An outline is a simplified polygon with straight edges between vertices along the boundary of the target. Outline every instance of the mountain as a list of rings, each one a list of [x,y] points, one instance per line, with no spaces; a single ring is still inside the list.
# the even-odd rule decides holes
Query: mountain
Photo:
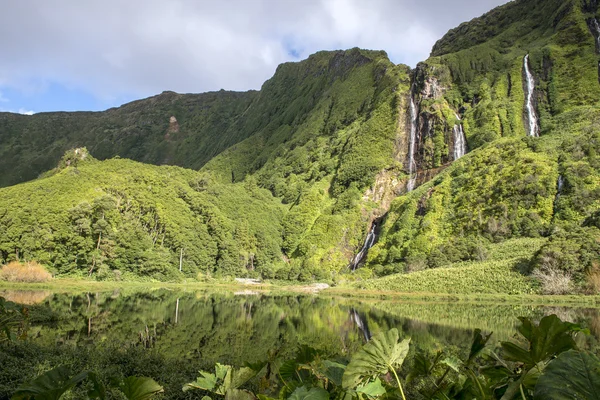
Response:
[[[246,126],[246,116],[242,117],[256,99],[257,92],[238,93],[221,91],[212,93],[196,94],[181,94],[166,92],[154,97],[134,102],[102,112],[62,112],[40,113],[30,116],[7,113],[0,113],[0,170],[4,172],[0,177],[0,186],[6,186],[37,178],[42,173],[55,167],[67,150],[80,147],[87,147],[96,159],[105,159],[118,156],[152,164],[171,164],[197,169],[221,151],[247,137],[249,132],[239,127]]]
[[[117,270],[164,280],[204,273],[232,275],[256,274],[287,279],[332,279],[351,268],[361,277],[411,273],[425,283],[439,267],[478,269],[493,288],[495,280],[516,272],[520,287],[549,292],[600,289],[600,179],[598,153],[600,142],[600,36],[598,4],[595,0],[515,0],[452,30],[435,44],[430,58],[413,69],[391,63],[384,52],[357,50],[319,52],[300,62],[283,64],[258,92],[239,93],[221,92],[193,95],[164,94],[101,113],[45,113],[29,117],[0,113],[0,184],[7,185],[29,179],[55,166],[66,149],[88,147],[90,155],[84,159],[70,151],[55,170],[34,181],[0,190],[0,262],[22,257],[41,260],[60,274],[87,274],[99,261],[104,271]],[[108,227],[79,232],[69,213],[106,201],[114,205]],[[73,246],[56,249],[65,239],[50,232],[57,223],[86,242],[73,261]],[[128,241],[117,237],[125,227],[146,241],[127,258],[122,255]],[[224,221],[223,234],[216,234],[203,206],[193,206],[198,200]],[[402,289],[402,276],[368,284],[372,288]],[[153,166],[118,159],[99,161],[117,156],[154,164],[172,164],[200,171]],[[144,269],[145,257],[162,257],[160,272]],[[519,254],[494,249],[505,243],[513,243]],[[183,247],[188,269],[177,273]],[[64,189],[80,185],[90,188],[77,195]],[[90,227],[100,222],[97,211],[89,211]],[[233,246],[239,228],[248,241]],[[147,184],[141,177],[147,174],[162,185]],[[127,201],[143,203],[144,207],[127,209]],[[102,240],[112,241],[111,250],[102,250]],[[182,225],[171,221],[191,221],[184,232]],[[43,202],[28,203],[43,193]],[[49,227],[43,232],[32,228],[41,225]],[[158,230],[166,239],[158,245]]]

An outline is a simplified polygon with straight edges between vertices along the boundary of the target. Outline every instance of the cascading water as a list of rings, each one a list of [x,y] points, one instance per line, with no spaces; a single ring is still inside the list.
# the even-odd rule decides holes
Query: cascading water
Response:
[[[600,52],[600,24],[596,18],[595,18],[591,20],[591,28],[595,37],[596,41],[596,46],[597,52]]]
[[[466,138],[464,134],[463,128],[461,123],[454,125],[453,129],[454,139],[454,160],[458,159],[465,155],[467,151]],[[460,117],[456,114],[456,118],[460,121]]]
[[[366,256],[369,250],[373,245],[375,241],[376,236],[375,232],[376,228],[376,224],[377,223],[373,222],[372,226],[361,249],[359,253],[355,256],[350,265],[351,271],[355,271],[360,263]]]
[[[535,82],[534,78],[531,73],[529,67],[529,53],[524,58],[524,69],[526,76],[527,81],[526,102],[526,106],[528,114],[529,130],[528,135],[534,137],[539,137],[539,129],[538,122],[533,100],[535,87]]]
[[[366,342],[370,341],[371,335],[366,319],[356,310],[357,309],[351,308],[350,313],[351,318],[363,335],[363,338],[364,336]]]
[[[409,155],[409,180],[407,186],[407,191],[410,192],[415,189],[416,181],[416,171],[415,150],[416,146],[417,134],[418,114],[416,105],[414,99],[414,91],[415,87],[414,83],[411,89],[410,100],[410,113],[411,123],[410,132]]]
[[[564,179],[562,175],[560,175],[558,176],[557,185],[557,192],[555,198],[555,204],[557,203],[561,196],[564,184]]]

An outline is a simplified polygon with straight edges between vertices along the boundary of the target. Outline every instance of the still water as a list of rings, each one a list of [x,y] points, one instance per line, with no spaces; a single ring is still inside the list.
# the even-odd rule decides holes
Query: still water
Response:
[[[113,355],[96,355],[102,348],[113,354],[119,349],[135,349],[137,358],[146,353],[152,354],[156,363],[164,367],[154,373],[159,379],[170,364],[183,374],[174,386],[194,377],[198,369],[210,369],[217,362],[239,366],[247,362],[269,361],[276,357],[292,358],[301,346],[311,346],[327,357],[347,357],[363,345],[370,336],[393,327],[398,328],[402,337],[411,337],[413,349],[428,352],[451,349],[460,353],[470,345],[473,329],[479,328],[486,332],[494,332],[490,344],[509,339],[515,334],[519,316],[538,320],[545,315],[557,314],[561,319],[579,323],[592,332],[580,345],[597,349],[597,338],[600,334],[600,313],[598,308],[537,306],[522,304],[480,304],[453,302],[416,302],[338,298],[321,295],[278,295],[241,292],[218,293],[203,291],[177,291],[160,289],[145,292],[121,290],[109,292],[69,294],[44,291],[0,291],[0,295],[17,303],[28,305],[30,312],[28,340],[51,359],[47,361],[40,355],[31,368],[40,363],[55,363],[56,357],[75,351],[86,355],[91,363]],[[124,356],[117,362],[128,363],[128,373],[149,374],[142,366],[130,366]]]

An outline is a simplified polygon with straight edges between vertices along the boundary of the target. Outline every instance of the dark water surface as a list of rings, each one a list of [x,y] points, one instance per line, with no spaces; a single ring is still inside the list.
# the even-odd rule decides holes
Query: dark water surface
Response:
[[[509,339],[515,334],[519,315],[537,320],[545,315],[556,314],[562,319],[581,324],[590,329],[592,335],[581,339],[581,346],[595,349],[600,331],[600,313],[598,308],[574,307],[550,307],[526,305],[412,302],[354,299],[309,295],[273,295],[248,292],[232,293],[214,293],[203,291],[177,291],[160,289],[145,292],[121,290],[110,292],[74,294],[54,293],[50,291],[0,291],[0,295],[30,308],[29,344],[36,345],[35,362],[24,363],[22,368],[30,368],[25,375],[34,376],[36,371],[56,363],[63,357],[69,363],[80,351],[84,360],[77,368],[88,368],[87,363],[123,363],[124,372],[160,376],[169,368],[179,369],[182,375],[174,387],[191,378],[200,369],[209,369],[217,362],[239,366],[245,363],[271,360],[276,357],[292,359],[301,345],[313,347],[327,357],[347,357],[363,345],[370,335],[395,327],[403,337],[411,336],[413,349],[429,352],[440,350],[462,351],[470,345],[473,329],[480,328],[486,332],[494,332],[490,344]],[[110,362],[116,349],[125,349],[129,355]],[[144,369],[153,362],[161,366],[156,371]],[[127,357],[146,360],[138,365]],[[154,357],[151,363],[144,358],[146,353]],[[13,363],[18,355],[11,354],[9,361]]]

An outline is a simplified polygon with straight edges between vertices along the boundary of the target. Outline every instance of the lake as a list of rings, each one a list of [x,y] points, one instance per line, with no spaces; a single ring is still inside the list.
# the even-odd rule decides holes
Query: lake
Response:
[[[151,376],[164,385],[169,398],[195,398],[181,392],[181,385],[195,379],[198,369],[211,370],[216,362],[238,366],[250,363],[293,358],[300,349],[307,346],[330,358],[346,358],[363,345],[369,337],[381,331],[398,328],[402,337],[412,337],[411,347],[430,354],[442,350],[459,353],[468,351],[474,328],[493,333],[491,344],[510,339],[515,333],[521,316],[538,320],[545,315],[556,314],[562,319],[578,323],[590,329],[592,335],[579,338],[581,347],[597,349],[600,332],[600,313],[598,308],[542,306],[522,304],[481,304],[457,302],[428,302],[356,299],[317,295],[292,295],[262,294],[249,291],[229,292],[160,290],[140,291],[122,289],[108,292],[70,294],[47,291],[0,291],[0,296],[29,307],[30,322],[27,346],[5,347],[0,356],[0,398],[21,382],[57,365],[67,364],[78,370],[93,369],[107,374]]]

